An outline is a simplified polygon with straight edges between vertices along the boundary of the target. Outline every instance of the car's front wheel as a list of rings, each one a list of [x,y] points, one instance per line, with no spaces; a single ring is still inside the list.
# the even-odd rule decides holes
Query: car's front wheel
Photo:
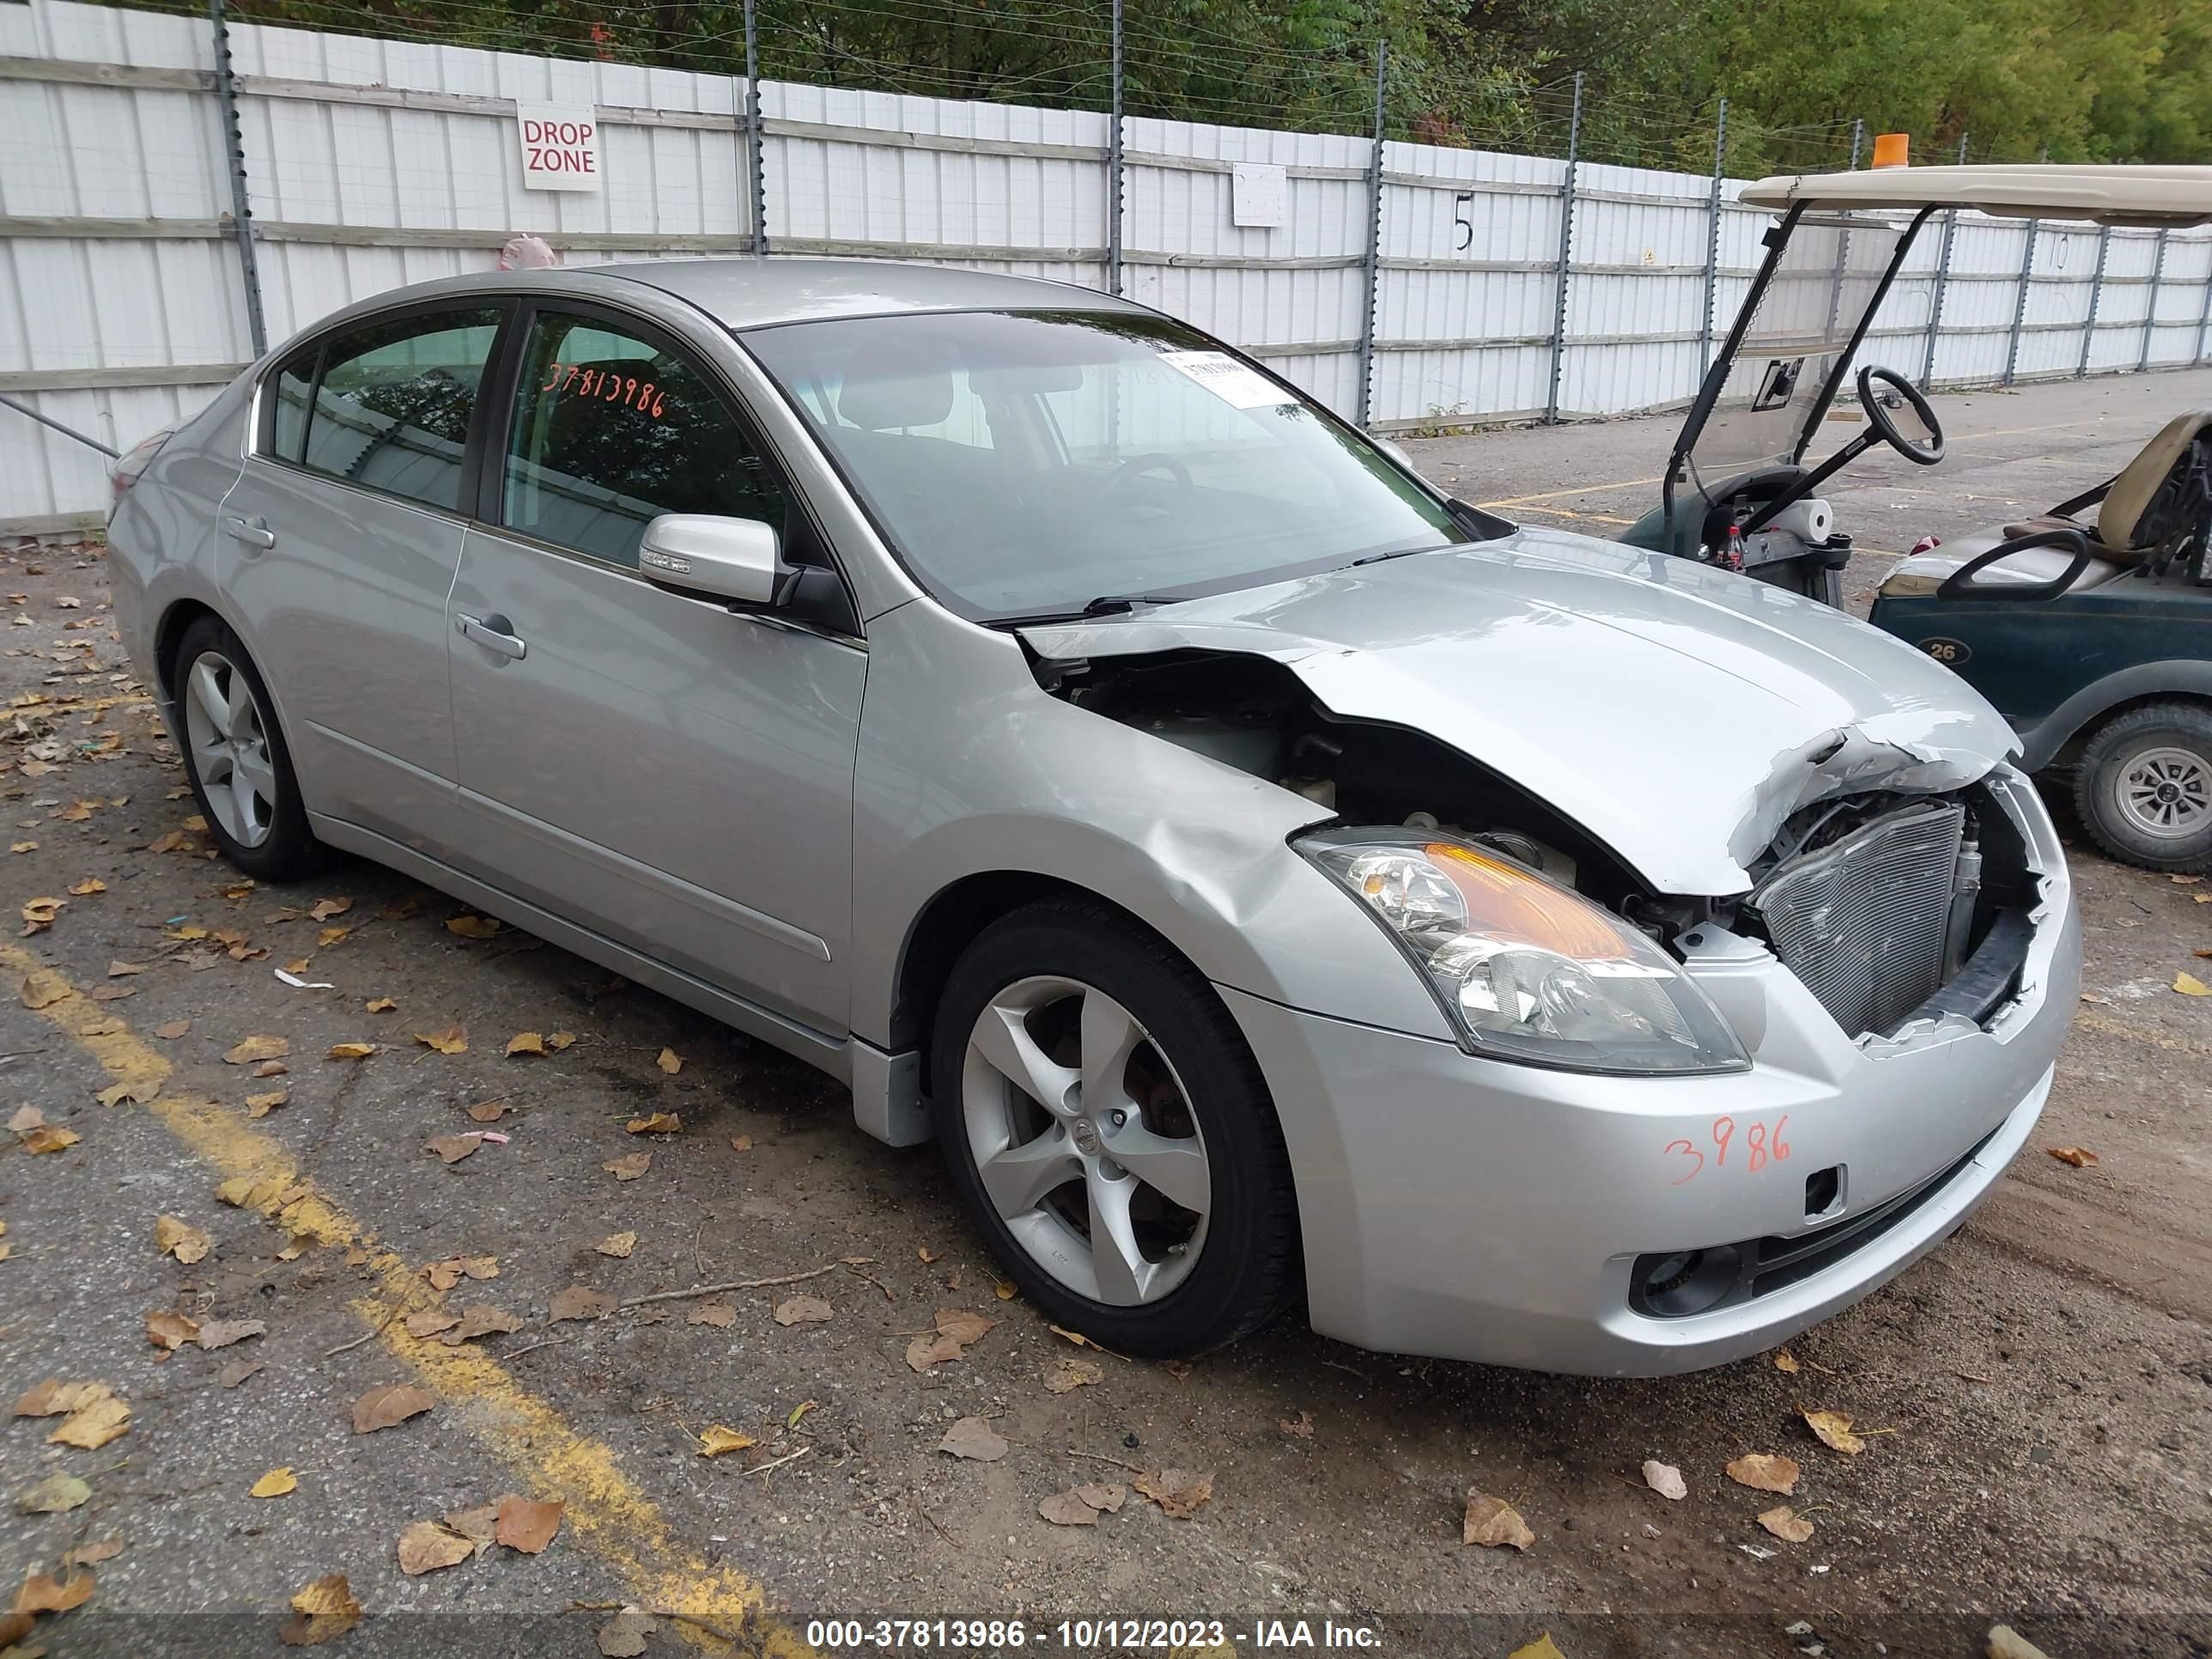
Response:
[[[179,709],[187,778],[212,837],[232,866],[259,879],[286,880],[307,876],[327,861],[327,851],[313,834],[288,751],[265,686],[236,634],[216,617],[204,615],[189,625],[179,644],[173,695]]]
[[[1103,906],[1074,900],[1043,902],[1008,915],[981,935],[955,966],[939,1003],[932,1053],[933,1113],[953,1182],[980,1230],[1020,1289],[1052,1319],[1122,1353],[1164,1358],[1200,1352],[1249,1333],[1279,1311],[1297,1286],[1298,1231],[1287,1153],[1263,1080],[1241,1033],[1206,980],[1163,942]]]
[[[2212,871],[2212,707],[2176,701],[2147,704],[2123,713],[2098,730],[2083,748],[2076,774],[2076,803],[2085,825],[2102,848],[2115,858],[2154,870],[2179,872]]]

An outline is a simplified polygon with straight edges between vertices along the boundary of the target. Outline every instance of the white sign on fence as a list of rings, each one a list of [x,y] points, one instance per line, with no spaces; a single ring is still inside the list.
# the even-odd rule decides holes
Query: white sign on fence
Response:
[[[1238,227],[1264,228],[1280,227],[1287,222],[1287,173],[1284,165],[1241,162],[1232,165],[1232,222]]]
[[[532,189],[598,191],[603,187],[597,111],[536,104],[518,104],[518,130],[525,185]]]

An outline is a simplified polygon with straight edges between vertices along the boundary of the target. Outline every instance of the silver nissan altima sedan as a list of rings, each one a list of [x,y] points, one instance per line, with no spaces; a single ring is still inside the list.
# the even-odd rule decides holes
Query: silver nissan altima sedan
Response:
[[[1996,713],[1948,670],[1838,612],[1718,568],[1502,520],[1455,500],[1267,369],[1184,324],[1117,297],[1030,279],[879,263],[702,260],[449,278],[340,312],[253,366],[198,416],[124,458],[111,530],[118,618],[169,719],[216,841],[241,871],[283,881],[340,849],[385,863],[806,1060],[850,1085],[858,1127],[894,1146],[937,1139],[960,1200],[1022,1291],[1053,1318],[1121,1352],[1174,1356],[1228,1341],[1299,1302],[1315,1329],[1365,1346],[1583,1373],[1674,1373],[1753,1354],[1863,1297],[1957,1228],[2032,1133],[2077,992],[2079,927],[2061,848]]]

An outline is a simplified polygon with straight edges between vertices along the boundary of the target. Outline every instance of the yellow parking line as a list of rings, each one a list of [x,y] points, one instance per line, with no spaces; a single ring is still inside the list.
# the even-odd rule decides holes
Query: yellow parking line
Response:
[[[471,1429],[530,1490],[563,1500],[565,1529],[623,1578],[641,1606],[699,1623],[678,1625],[698,1644],[720,1650],[724,1635],[775,1659],[806,1659],[813,1653],[793,1631],[767,1620],[765,1589],[739,1572],[710,1565],[621,1469],[611,1449],[572,1429],[550,1403],[525,1389],[490,1354],[465,1346],[453,1348],[411,1338],[391,1314],[422,1290],[416,1270],[301,1175],[287,1149],[216,1102],[160,1091],[172,1073],[168,1062],[125,1027],[111,1012],[73,988],[37,1012],[99,1064],[112,1080],[152,1094],[147,1109],[165,1128],[220,1179],[244,1178],[257,1188],[255,1207],[293,1236],[307,1235],[325,1248],[357,1248],[369,1252],[366,1267],[380,1290],[353,1303],[353,1310],[435,1395],[459,1409]],[[51,966],[20,947],[0,944],[0,968],[16,979]]]
[[[2148,1030],[2086,1008],[2076,1012],[2072,1023],[2075,1027],[2168,1051],[2212,1058],[2212,1043]]]

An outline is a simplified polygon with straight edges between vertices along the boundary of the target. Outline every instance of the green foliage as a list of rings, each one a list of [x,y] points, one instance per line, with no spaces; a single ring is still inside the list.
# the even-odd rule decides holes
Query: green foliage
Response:
[[[1372,121],[1374,51],[1389,47],[1390,135],[1432,142],[1557,153],[1565,143],[1572,73],[1586,74],[1583,154],[1595,159],[1705,171],[1712,163],[1713,114],[1722,95],[1729,100],[1731,173],[1844,166],[1853,124],[1912,134],[1916,161],[1950,160],[1966,134],[1974,159],[2179,161],[2212,160],[2212,6],[2201,0],[1126,0],[1126,109],[1133,115],[1359,133]],[[761,71],[774,79],[1056,106],[1107,107],[1111,15],[1105,0],[758,0]],[[611,4],[572,0],[231,0],[234,16],[350,32],[742,74],[744,22],[739,4]]]

